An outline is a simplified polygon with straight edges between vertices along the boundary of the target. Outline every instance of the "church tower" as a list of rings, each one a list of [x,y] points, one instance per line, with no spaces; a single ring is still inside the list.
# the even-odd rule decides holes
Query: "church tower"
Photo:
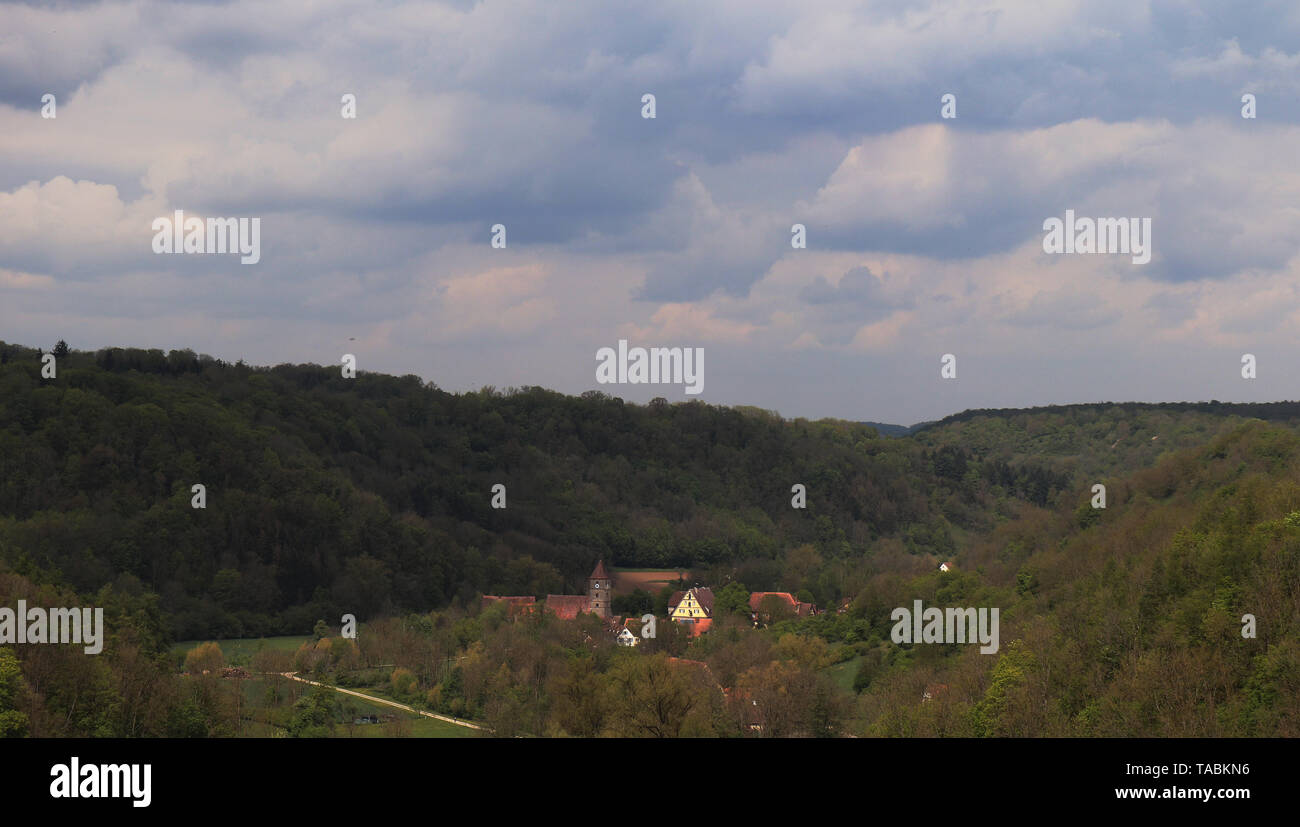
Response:
[[[601,559],[589,577],[588,598],[588,611],[606,619],[611,618],[611,592],[612,580]]]

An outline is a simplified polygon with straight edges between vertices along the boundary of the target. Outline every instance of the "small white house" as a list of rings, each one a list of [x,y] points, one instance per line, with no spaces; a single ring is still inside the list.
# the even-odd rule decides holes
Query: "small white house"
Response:
[[[939,571],[943,572],[947,572],[955,568],[954,564],[947,562],[942,562],[939,567]]]
[[[641,638],[629,628],[625,626],[616,634],[616,640],[619,645],[633,647],[638,646]]]

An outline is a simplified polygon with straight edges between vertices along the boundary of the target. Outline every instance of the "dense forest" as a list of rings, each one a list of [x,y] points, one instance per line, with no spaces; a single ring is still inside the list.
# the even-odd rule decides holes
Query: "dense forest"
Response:
[[[483,593],[536,594],[573,590],[599,557],[623,567],[744,565],[755,589],[778,587],[779,562],[790,548],[812,544],[824,558],[851,561],[885,539],[897,539],[913,553],[949,556],[962,532],[986,530],[1023,500],[1043,506],[1071,483],[1066,466],[1052,467],[1022,452],[974,456],[963,448],[882,438],[870,427],[841,421],[784,420],[772,412],[689,403],[636,406],[594,391],[575,398],[537,388],[450,394],[416,378],[365,374],[345,380],[338,369],[304,365],[255,368],[180,351],[110,349],[62,356],[55,379],[41,378],[40,351],[0,344],[0,560],[24,574],[42,573],[85,593],[126,576],[157,593],[177,639],[309,632],[317,618],[349,611],[363,617],[436,608]],[[824,605],[843,597],[838,575],[806,584]],[[807,487],[807,509],[790,507],[794,484]],[[492,487],[506,485],[506,509],[492,508]],[[205,485],[206,509],[191,508],[194,484]]]
[[[859,595],[854,609],[876,629],[903,594],[941,605],[1001,606],[1003,651],[995,660],[962,646],[881,646],[861,676],[863,727],[873,735],[919,735],[1300,736],[1300,438],[1293,429],[1253,421],[1236,425],[1202,446],[1172,453],[1152,466],[1111,482],[1105,510],[1065,503],[1006,522],[965,549],[959,578],[928,572],[903,584],[891,573],[879,572]],[[906,703],[934,684],[943,688],[929,704]]]
[[[321,632],[318,620],[352,612],[368,624],[356,647],[325,639],[299,653],[293,666],[343,683],[384,663],[391,694],[429,709],[486,720],[500,734],[745,735],[754,731],[742,699],[766,698],[763,735],[1300,735],[1300,404],[1103,404],[965,413],[888,438],[862,422],[787,420],[772,411],[659,401],[640,407],[595,391],[575,398],[535,387],[450,394],[418,378],[359,373],[312,365],[252,367],[180,351],[109,349],[93,353],[59,350],[56,378],[42,378],[41,351],[0,343],[0,606],[22,597],[107,607],[109,638],[103,658],[80,658],[53,646],[0,651],[0,727],[11,733],[114,735],[230,734],[220,683],[176,680],[171,641]],[[478,594],[575,593],[598,557],[620,567],[681,566],[720,592],[715,630],[692,642],[670,631],[635,655],[606,641],[592,650],[593,628],[543,617],[516,622],[478,608]],[[929,605],[1002,607],[1002,650],[993,657],[966,646],[892,644],[890,611],[918,599]],[[750,590],[788,590],[831,611],[754,630],[743,597]],[[669,689],[682,705],[674,720],[637,723],[626,698]],[[1090,506],[1094,483],[1108,487],[1105,509]],[[807,508],[792,508],[792,485],[807,486]],[[506,485],[507,508],[491,507],[495,484]],[[1243,614],[1257,617],[1256,637],[1241,636]],[[193,485],[206,486],[206,508],[192,508]]]

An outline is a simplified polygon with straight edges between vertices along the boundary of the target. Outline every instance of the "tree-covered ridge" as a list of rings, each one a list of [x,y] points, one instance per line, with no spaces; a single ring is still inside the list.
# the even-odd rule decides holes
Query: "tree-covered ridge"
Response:
[[[1200,445],[1251,418],[1294,427],[1300,420],[1300,402],[1252,403],[1225,403],[1214,401],[1198,403],[1103,403],[1040,407],[1029,409],[972,409],[914,429],[914,439],[928,446],[958,445],[977,457],[999,456],[1005,459],[1032,457],[1086,473],[1117,473],[1154,464],[1159,457],[1179,449]]]
[[[1111,484],[1107,509],[1059,507],[1005,523],[967,549],[960,577],[930,573],[906,580],[882,570],[865,585],[852,610],[878,633],[888,628],[888,608],[916,598],[940,606],[1000,606],[1002,650],[995,659],[963,646],[897,646],[883,641],[860,674],[862,732],[881,735],[1134,736],[1300,736],[1300,497],[1300,439],[1292,430],[1253,421]],[[1254,616],[1254,637],[1242,637],[1246,614]],[[939,687],[931,701],[917,703],[928,687]]]
[[[178,638],[303,632],[319,618],[351,611],[363,616],[436,607],[480,593],[539,594],[572,590],[599,557],[621,566],[701,565],[780,558],[791,548],[811,543],[829,557],[852,558],[883,537],[905,537],[911,547],[950,553],[952,530],[986,525],[991,491],[962,481],[906,442],[880,439],[872,429],[848,422],[784,420],[774,414],[691,403],[636,406],[594,391],[575,398],[537,388],[450,394],[416,378],[362,373],[349,381],[337,369],[315,366],[248,367],[182,351],[111,349],[62,356],[55,379],[42,379],[39,351],[3,344],[0,360],[0,559],[30,574],[40,571],[84,592],[129,572],[158,593]],[[508,509],[492,509],[490,491],[499,482],[508,488]],[[806,511],[789,507],[795,482],[810,491]],[[207,509],[190,508],[193,484],[207,486]],[[957,507],[935,507],[937,497]]]
[[[690,566],[716,577],[741,577],[754,590],[807,591],[823,607],[855,595],[863,558],[892,559],[905,569],[950,557],[1001,522],[1068,496],[1077,506],[1080,486],[1100,473],[1150,464],[1165,441],[1180,444],[1229,426],[1209,413],[1097,409],[1095,415],[1054,408],[956,420],[904,438],[886,439],[859,422],[785,420],[771,411],[658,401],[640,407],[595,391],[576,398],[537,388],[451,394],[417,378],[364,373],[345,380],[337,368],[307,365],[254,368],[180,350],[109,349],[61,355],[56,379],[42,379],[40,351],[0,343],[0,560],[25,573],[89,593],[127,573],[157,593],[176,639],[304,633],[321,617],[376,616],[470,602],[480,593],[544,595],[577,591],[596,558],[624,567]],[[1099,467],[1093,447],[1117,439],[1119,448]],[[795,482],[807,486],[807,510],[790,507]],[[207,486],[207,509],[191,509],[193,484]],[[491,488],[506,485],[508,508],[491,508]]]
[[[1076,481],[1102,482],[1107,477],[1154,465],[1158,460],[1186,448],[1200,446],[1251,419],[1263,419],[1293,428],[1300,419],[1300,403],[1229,404],[1216,402],[1164,404],[1129,403],[1056,406],[1030,409],[970,410],[917,430],[911,438],[921,445],[980,463],[995,480],[1011,469],[1028,466]]]
[[[1032,509],[972,542],[958,570],[913,572],[884,549],[853,561],[855,599],[847,609],[800,619],[791,614],[752,626],[746,587],[735,579],[718,590],[712,630],[696,639],[670,623],[636,651],[615,645],[596,617],[561,622],[543,612],[511,616],[504,604],[384,620],[362,633],[357,653],[363,662],[398,664],[390,680],[395,697],[439,712],[482,720],[499,735],[787,737],[791,736],[1267,736],[1300,734],[1300,650],[1294,630],[1300,619],[1300,438],[1289,431],[1256,421],[1115,481],[1107,509],[1073,509],[1065,499],[1050,510]],[[961,644],[897,645],[890,640],[893,609],[919,599],[929,606],[1000,608],[1002,648],[992,656]],[[302,668],[353,680],[318,648],[299,655]],[[787,556],[786,567],[821,565],[812,546]],[[728,575],[722,569],[703,578],[715,584]],[[851,689],[835,677],[852,676]]]
[[[56,379],[41,378],[39,351],[0,344],[0,605],[19,598],[108,607],[111,639],[96,659],[48,646],[0,656],[0,724],[8,734],[222,734],[240,729],[239,703],[205,679],[175,681],[163,654],[168,640],[306,632],[349,611],[372,621],[355,654],[362,669],[396,664],[409,700],[451,714],[479,716],[504,733],[650,734],[668,725],[659,719],[620,730],[619,701],[658,685],[684,705],[665,731],[673,734],[1254,735],[1297,733],[1300,662],[1294,631],[1300,618],[1300,441],[1283,406],[1263,406],[1277,425],[1188,406],[1092,406],[974,414],[890,440],[857,422],[785,420],[773,412],[690,403],[631,405],[597,392],[574,398],[536,388],[449,394],[417,378],[364,374],[346,381],[336,369],[309,365],[254,368],[179,351],[110,350],[63,355]],[[539,617],[517,624],[479,610],[479,593],[542,595],[575,591],[600,556],[618,566],[689,565],[693,579],[717,588],[719,616],[711,633],[690,641],[671,624],[639,653],[619,652],[596,625]],[[889,612],[918,598],[930,606],[1000,606],[1002,651],[992,657],[964,645],[893,645]],[[770,628],[752,630],[747,595],[777,589],[832,610],[809,619],[771,618]],[[667,595],[623,595],[624,607],[660,611]],[[828,676],[851,667],[857,702]],[[1094,481],[1107,484],[1107,508],[1089,507]],[[507,485],[508,509],[491,509],[491,486]],[[791,508],[792,484],[807,485],[808,509]],[[351,660],[352,648],[330,644],[332,668]],[[195,483],[207,486],[207,509],[190,507]],[[1242,638],[1240,617],[1257,617],[1257,637]],[[758,698],[766,711],[760,731],[747,716]],[[958,561],[954,572],[935,572],[940,558]]]

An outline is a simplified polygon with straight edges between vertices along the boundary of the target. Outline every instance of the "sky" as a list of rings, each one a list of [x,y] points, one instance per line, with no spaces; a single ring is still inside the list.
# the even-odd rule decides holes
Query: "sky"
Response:
[[[1103,401],[1262,401],[1300,398],[1300,6],[1289,2],[767,2],[137,2],[0,4],[0,340],[33,346],[189,348],[234,362],[336,364],[351,352],[359,370],[418,375],[449,391],[538,385],[573,394],[595,389],[641,404],[652,398],[765,407],[786,416],[914,423],[969,409]],[[236,254],[156,254],[154,220],[178,210],[188,216],[259,218],[260,261],[245,265]],[[695,397],[679,384],[598,384],[598,350],[634,346],[703,349],[704,389]],[[1048,254],[1044,221],[1079,216],[1150,218],[1150,262],[1122,254]],[[1242,377],[1243,354],[1255,356],[1256,379]],[[792,225],[805,226],[806,248],[792,246]],[[955,356],[956,378],[942,376],[944,354]],[[495,224],[505,226],[505,247],[492,245]],[[1254,95],[1255,118],[1243,117],[1245,94]],[[344,117],[344,95],[355,95],[355,117]]]

